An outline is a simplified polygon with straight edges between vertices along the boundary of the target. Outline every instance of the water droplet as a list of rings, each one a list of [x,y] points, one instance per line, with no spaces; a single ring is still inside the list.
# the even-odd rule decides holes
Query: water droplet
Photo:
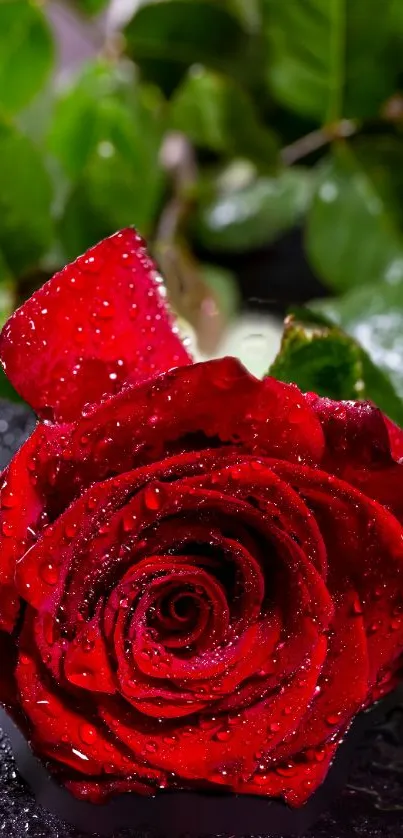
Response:
[[[97,733],[95,728],[87,723],[82,723],[79,728],[79,733],[80,737],[84,743],[88,744],[92,744],[97,737]]]
[[[263,462],[259,460],[253,460],[250,462],[250,466],[252,470],[260,472],[261,471],[265,468],[265,466]]]
[[[65,525],[64,530],[64,534],[65,538],[67,541],[71,541],[75,536],[77,531],[77,524],[75,523],[70,523]]]
[[[114,750],[114,745],[111,743],[107,741],[104,742],[104,747],[106,751],[111,752],[115,751]]]
[[[357,599],[355,599],[352,605],[351,611],[353,616],[359,616],[363,614],[363,610],[362,606],[360,602],[357,597]]]
[[[276,773],[281,776],[286,777],[291,777],[295,775],[297,771],[296,764],[290,763],[284,765],[280,765],[275,768]]]
[[[134,303],[130,306],[129,311],[129,315],[130,319],[135,319],[137,316],[137,304]]]
[[[233,734],[231,730],[224,728],[216,732],[214,738],[217,740],[221,742],[225,742],[229,740]]]
[[[252,779],[253,783],[259,786],[263,786],[267,784],[269,781],[269,776],[266,774],[256,774]]]
[[[96,642],[86,635],[81,639],[81,644],[83,651],[90,653],[94,648]]]
[[[330,726],[334,726],[338,724],[340,721],[341,714],[342,713],[338,712],[336,713],[327,715],[325,719],[326,723]]]
[[[132,532],[135,526],[136,517],[135,515],[126,513],[123,518],[122,525],[123,531],[126,533]]]
[[[313,760],[319,763],[323,761],[325,757],[326,753],[324,749],[318,748],[314,748],[306,750],[306,755],[309,760]]]
[[[39,570],[39,574],[42,580],[48,585],[53,586],[57,583],[59,577],[59,573],[58,566],[50,562],[43,562],[40,566]]]
[[[144,501],[146,506],[148,510],[152,511],[156,511],[160,509],[163,501],[163,497],[160,488],[157,486],[152,485],[148,485],[144,492]]]
[[[398,617],[394,618],[393,618],[390,624],[390,627],[392,631],[396,631],[400,629],[402,626],[402,617],[398,618]]]
[[[98,532],[100,536],[104,535],[108,533],[111,525],[110,522],[104,522],[100,527],[99,525]]]
[[[177,741],[177,737],[174,735],[170,735],[172,736],[167,736],[163,737],[163,742],[168,745],[172,745],[176,743]]]
[[[277,722],[273,722],[268,725],[268,731],[272,732],[270,733],[278,732],[280,728],[280,724]]]
[[[5,508],[12,508],[17,503],[15,496],[13,492],[9,490],[7,486],[4,486],[1,491],[1,506]]]
[[[19,662],[24,666],[29,665],[30,663],[30,659],[25,653],[21,653],[19,657]]]
[[[103,263],[98,255],[96,259],[94,255],[89,255],[84,257],[81,261],[80,267],[84,270],[92,273],[96,273],[102,266]]]
[[[157,752],[158,748],[157,744],[153,742],[148,742],[145,747],[145,750],[149,753],[153,753]]]
[[[103,300],[95,313],[98,318],[105,320],[111,319],[114,315],[114,309],[110,301],[106,300]]]
[[[1,525],[1,530],[4,536],[8,537],[12,536],[13,532],[13,526],[10,522],[4,521],[3,521]]]

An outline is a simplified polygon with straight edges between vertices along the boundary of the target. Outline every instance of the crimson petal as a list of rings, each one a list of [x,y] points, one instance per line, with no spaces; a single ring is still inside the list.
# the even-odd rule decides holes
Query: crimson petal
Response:
[[[131,229],[126,229],[103,241],[58,273],[32,296],[7,322],[0,337],[0,358],[7,375],[14,386],[40,417],[57,421],[77,419],[85,403],[97,403],[102,396],[117,393],[125,384],[137,382],[175,366],[190,364],[191,359],[176,333],[164,300],[165,290],[147,253],[142,239]]]

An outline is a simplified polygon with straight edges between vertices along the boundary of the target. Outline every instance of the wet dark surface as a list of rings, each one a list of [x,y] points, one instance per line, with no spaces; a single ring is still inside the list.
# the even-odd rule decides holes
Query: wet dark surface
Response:
[[[357,764],[351,771],[343,791],[334,802],[329,811],[320,818],[316,825],[305,834],[304,838],[403,838],[403,703],[397,702],[387,714],[386,719],[366,736],[366,745],[357,757]],[[33,793],[17,771],[9,741],[0,729],[0,834],[12,838],[88,838],[96,833],[78,831],[47,812],[36,803]],[[0,461],[2,468],[8,460],[12,451],[19,446],[34,425],[33,417],[24,407],[0,401]],[[151,838],[151,833],[126,831],[114,833],[114,838]]]

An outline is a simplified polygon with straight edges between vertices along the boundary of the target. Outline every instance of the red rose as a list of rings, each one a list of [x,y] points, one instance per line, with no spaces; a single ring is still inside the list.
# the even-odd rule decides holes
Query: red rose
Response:
[[[161,788],[218,788],[283,798],[294,806],[303,803],[322,780],[353,715],[393,687],[403,645],[403,490],[402,467],[392,454],[388,427],[380,411],[366,403],[335,403],[270,379],[256,380],[234,358],[193,365],[170,322],[158,280],[138,238],[129,229],[98,245],[39,290],[7,323],[1,337],[1,356],[9,378],[42,420],[4,473],[1,494],[0,608],[0,697],[24,728],[36,752],[76,795],[98,801],[117,791],[153,792]],[[402,432],[389,426],[395,451],[402,450]]]

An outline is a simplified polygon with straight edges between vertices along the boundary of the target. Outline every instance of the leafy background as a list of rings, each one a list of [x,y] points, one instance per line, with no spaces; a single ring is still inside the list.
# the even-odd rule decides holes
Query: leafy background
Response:
[[[165,276],[173,304],[193,335],[202,358],[224,350],[247,356],[251,366],[264,373],[271,362],[279,332],[279,315],[299,304],[286,323],[280,352],[271,367],[275,375],[337,398],[373,398],[394,420],[403,421],[403,0],[223,0],[112,0],[79,0],[54,3],[31,0],[0,0],[0,312],[2,321],[38,284],[99,239],[128,224],[135,224],[147,238]],[[76,33],[76,56],[66,64],[63,53],[66,20]],[[288,267],[284,275],[273,269],[273,255],[280,252]],[[244,324],[245,311],[260,313],[255,331]],[[252,276],[258,264],[258,300]]]

